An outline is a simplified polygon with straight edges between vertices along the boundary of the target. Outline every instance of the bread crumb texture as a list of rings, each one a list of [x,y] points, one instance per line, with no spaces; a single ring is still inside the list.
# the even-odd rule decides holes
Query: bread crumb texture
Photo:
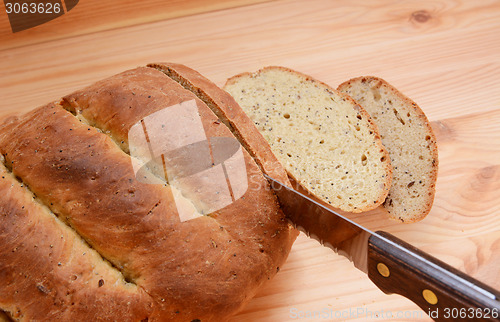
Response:
[[[389,152],[393,168],[393,183],[384,205],[392,218],[405,222],[413,222],[424,218],[430,211],[434,198],[438,164],[438,158],[436,140],[429,122],[423,112],[418,105],[382,79],[375,77],[359,77],[348,81],[340,85],[338,89],[354,98],[371,116],[378,126],[383,143]]]
[[[391,181],[391,167],[388,155],[380,140],[376,127],[370,122],[368,114],[351,99],[326,85],[307,76],[282,67],[267,67],[253,74],[242,74],[229,79],[224,88],[231,94],[253,121],[256,126],[270,144],[273,151],[291,176],[305,188],[324,201],[345,211],[360,212],[375,208],[385,200]]]

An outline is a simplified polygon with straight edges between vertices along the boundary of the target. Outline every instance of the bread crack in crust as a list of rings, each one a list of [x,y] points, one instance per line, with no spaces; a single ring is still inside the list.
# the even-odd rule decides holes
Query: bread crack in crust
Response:
[[[70,320],[73,314],[81,314],[83,310],[88,310],[89,319],[113,319],[117,310],[129,315],[132,311],[137,316],[148,317],[150,297],[134,284],[126,282],[124,276],[84,242],[77,233],[63,223],[26,188],[25,184],[18,182],[12,173],[0,164],[0,192],[3,198],[9,198],[10,202],[0,204],[1,217],[0,224],[0,242],[2,249],[0,256],[0,272],[10,277],[0,279],[1,299],[2,308],[14,319],[39,320]],[[52,306],[63,305],[74,311],[65,310],[53,311]],[[98,286],[105,281],[106,287]],[[105,298],[112,298],[109,304]],[[14,233],[18,238],[11,238]]]
[[[288,225],[276,199],[257,165],[249,154],[243,151],[245,167],[253,186],[240,199],[216,212],[187,221],[180,221],[174,200],[175,188],[166,182],[150,184],[139,181],[134,172],[128,149],[127,133],[131,127],[145,117],[159,110],[190,100],[195,100],[207,137],[233,137],[230,131],[205,104],[192,93],[161,72],[150,68],[137,68],[109,78],[65,97],[62,101],[43,106],[25,115],[7,120],[0,127],[0,153],[5,157],[0,184],[2,202],[0,230],[0,308],[15,320],[57,320],[192,321],[221,321],[237,312],[255,293],[262,284],[273,276],[286,257],[297,234]]]

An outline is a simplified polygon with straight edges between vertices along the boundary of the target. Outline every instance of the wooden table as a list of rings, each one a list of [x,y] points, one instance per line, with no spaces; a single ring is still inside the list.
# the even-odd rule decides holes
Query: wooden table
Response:
[[[395,1],[391,0],[369,1],[288,0],[278,1],[225,0],[169,1],[151,0],[134,2],[82,0],[73,10],[43,25],[13,34],[2,9],[0,16],[0,78],[1,116],[26,111],[110,75],[154,61],[174,61],[193,67],[221,86],[229,76],[245,71],[254,71],[265,65],[283,65],[310,75],[335,87],[349,78],[362,75],[375,75],[384,78],[419,103],[431,121],[438,138],[440,169],[434,206],[428,217],[419,223],[406,225],[390,221],[379,211],[352,217],[369,228],[386,230],[411,243],[495,288],[500,288],[500,1]],[[292,321],[301,314],[316,314],[309,321],[344,320],[383,320],[392,313],[394,320],[427,321],[428,317],[409,301],[396,295],[384,295],[346,259],[301,234],[295,244],[287,262],[275,279],[266,285],[234,321]]]

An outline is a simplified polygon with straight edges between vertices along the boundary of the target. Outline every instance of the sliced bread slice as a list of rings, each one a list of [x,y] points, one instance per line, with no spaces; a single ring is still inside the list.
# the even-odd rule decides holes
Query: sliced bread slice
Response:
[[[264,173],[285,184],[290,185],[286,171],[273,153],[267,142],[257,130],[250,119],[236,102],[231,95],[206,78],[198,72],[186,66],[179,64],[167,62],[148,64],[148,67],[158,69],[171,78],[193,93],[207,105],[230,130],[256,162],[259,167]]]
[[[434,199],[438,165],[438,154],[436,140],[428,119],[418,105],[382,79],[375,77],[358,77],[341,84],[338,89],[354,98],[368,112],[378,125],[383,144],[388,149],[393,167],[393,182],[388,196],[384,205],[393,219],[397,219],[403,222],[414,222],[422,219],[429,213]]]
[[[392,180],[392,169],[389,156],[380,139],[376,125],[371,121],[369,116],[353,99],[310,77],[286,68],[273,66],[262,69],[254,74],[246,73],[235,76],[228,80],[224,89],[230,93],[249,116],[270,145],[274,153],[285,167],[289,175],[304,188],[317,197],[337,208],[351,212],[361,212],[375,208],[385,200]]]

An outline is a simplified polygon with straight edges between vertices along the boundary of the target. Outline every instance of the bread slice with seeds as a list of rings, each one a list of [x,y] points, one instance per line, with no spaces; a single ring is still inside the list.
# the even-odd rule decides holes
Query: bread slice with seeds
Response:
[[[389,152],[393,168],[393,182],[388,196],[384,205],[392,218],[407,222],[414,222],[422,219],[429,213],[434,199],[438,165],[438,156],[436,140],[428,119],[418,105],[382,79],[375,77],[358,77],[341,84],[338,89],[354,98],[371,116],[377,124],[384,144]]]
[[[229,92],[248,115],[269,143],[274,153],[285,167],[289,175],[304,188],[319,198],[337,208],[351,212],[361,212],[375,208],[385,200],[392,180],[392,169],[389,156],[380,139],[376,125],[371,121],[369,115],[353,99],[310,77],[286,68],[273,66],[264,68],[254,74],[246,73],[235,76],[228,80],[224,89]]]

